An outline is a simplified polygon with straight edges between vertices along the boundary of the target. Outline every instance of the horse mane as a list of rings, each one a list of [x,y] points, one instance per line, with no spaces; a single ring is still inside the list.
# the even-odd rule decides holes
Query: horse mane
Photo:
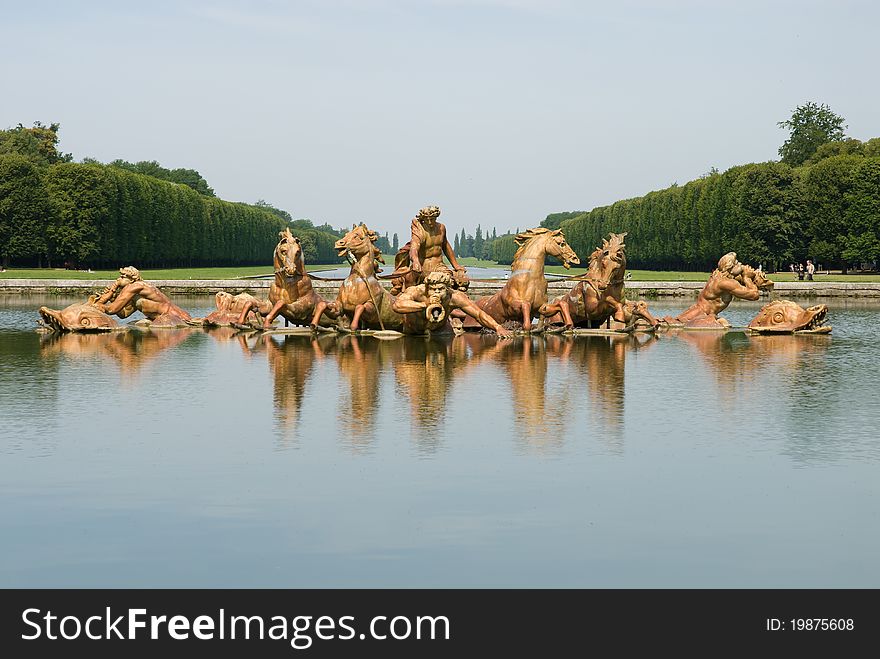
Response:
[[[549,233],[553,233],[559,230],[554,230],[544,227],[539,227],[535,228],[532,228],[520,233],[515,236],[515,243],[519,246],[514,255],[514,259],[520,258],[521,254],[531,240],[540,236],[543,236]]]
[[[621,252],[625,258],[625,249],[624,238],[627,234],[627,231],[619,234],[615,233],[609,233],[610,239],[603,239],[603,245],[595,249],[591,254],[589,258],[589,269],[595,269],[600,267],[603,254],[606,251],[613,253]]]

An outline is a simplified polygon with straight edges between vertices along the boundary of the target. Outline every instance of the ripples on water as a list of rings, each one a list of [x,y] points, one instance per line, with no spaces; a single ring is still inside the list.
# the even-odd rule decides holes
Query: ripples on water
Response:
[[[629,337],[527,337],[504,341],[478,334],[383,341],[368,337],[244,335],[225,329],[138,330],[106,335],[40,335],[33,331],[40,300],[31,298],[0,308],[0,496],[0,521],[13,539],[1,553],[0,585],[312,585],[681,586],[878,585],[878,441],[873,429],[879,408],[875,394],[877,305],[831,303],[832,336],[747,336],[740,332],[687,332]],[[744,325],[761,305],[735,304],[725,314],[734,325]],[[182,301],[196,316],[210,312],[208,297]],[[682,302],[651,302],[659,315],[684,307]]]

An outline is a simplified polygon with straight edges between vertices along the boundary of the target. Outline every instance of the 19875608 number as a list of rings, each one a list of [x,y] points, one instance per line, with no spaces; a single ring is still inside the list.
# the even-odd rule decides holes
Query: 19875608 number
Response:
[[[808,618],[794,618],[789,621],[791,631],[829,631],[854,630],[854,620],[850,618],[849,619]]]

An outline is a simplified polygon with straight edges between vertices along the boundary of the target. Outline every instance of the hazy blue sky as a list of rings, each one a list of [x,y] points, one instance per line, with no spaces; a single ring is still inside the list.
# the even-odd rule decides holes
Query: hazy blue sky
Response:
[[[872,2],[756,1],[723,2],[625,0],[603,3],[544,0],[346,0],[218,2],[181,1],[25,3],[0,1],[0,128],[36,121],[61,123],[62,148],[77,158],[156,160],[168,167],[197,168],[223,199],[253,202],[261,198],[302,217],[339,226],[361,219],[380,231],[405,233],[410,219],[422,205],[438,204],[450,229],[497,226],[499,230],[537,225],[549,212],[587,209],[695,178],[711,168],[774,159],[786,135],[776,124],[807,100],[827,103],[847,120],[849,135],[862,139],[880,136],[880,94],[875,76],[880,57],[880,5]]]

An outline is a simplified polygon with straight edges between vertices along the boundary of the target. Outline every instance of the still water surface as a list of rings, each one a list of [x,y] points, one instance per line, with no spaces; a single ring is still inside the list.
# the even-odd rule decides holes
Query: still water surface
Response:
[[[551,337],[504,341],[478,336],[383,341],[365,337],[237,336],[228,331],[169,330],[96,336],[46,336],[33,332],[39,304],[61,307],[74,300],[30,298],[0,304],[0,586],[273,587],[880,587],[880,441],[877,436],[877,334],[880,306],[853,302],[830,306],[831,336],[749,337],[741,333],[682,333],[655,338]],[[725,314],[735,326],[747,323],[760,304],[735,303]],[[181,299],[181,306],[203,316],[212,299]],[[668,314],[687,303],[651,302],[651,309]]]

